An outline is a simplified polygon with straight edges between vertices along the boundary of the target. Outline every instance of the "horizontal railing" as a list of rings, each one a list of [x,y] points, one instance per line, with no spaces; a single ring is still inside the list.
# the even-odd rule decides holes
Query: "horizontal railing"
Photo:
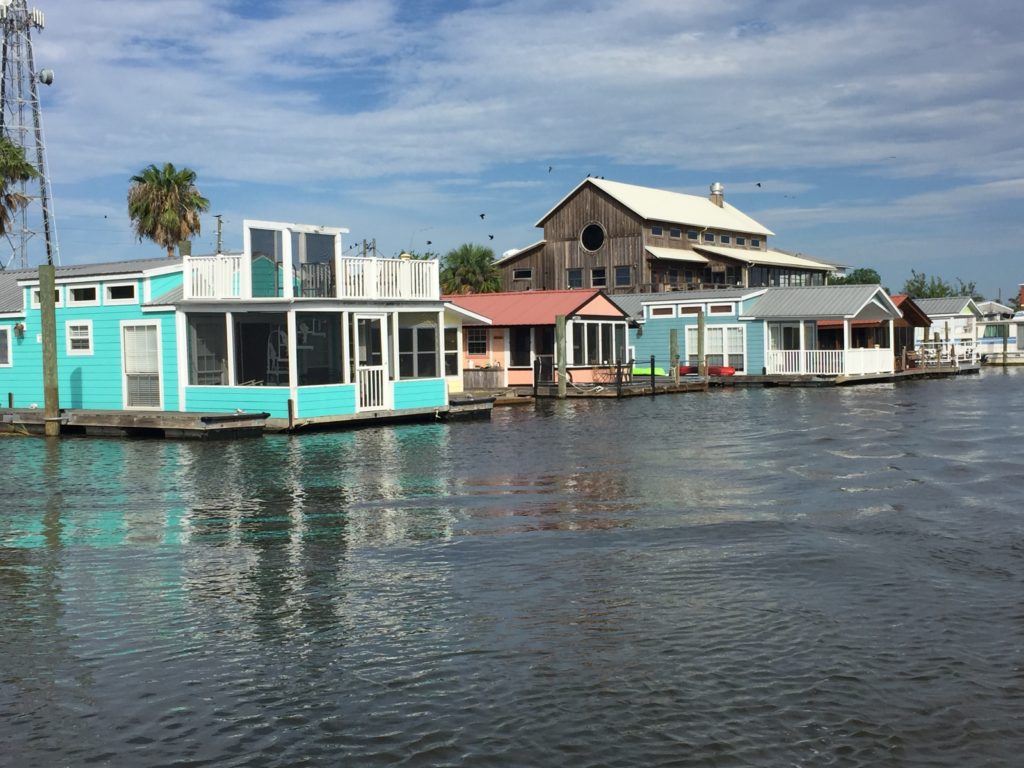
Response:
[[[895,362],[892,350],[888,348],[861,348],[846,350],[769,350],[766,368],[768,375],[855,375],[894,372]]]
[[[296,298],[330,298],[368,300],[379,299],[392,300],[415,299],[439,300],[440,293],[438,261],[432,260],[388,259],[357,257],[340,258],[337,276],[331,263],[298,265],[293,276],[293,293]],[[214,256],[186,257],[184,261],[184,295],[186,299],[252,299],[252,278],[242,271],[252,263],[244,254],[222,254]]]

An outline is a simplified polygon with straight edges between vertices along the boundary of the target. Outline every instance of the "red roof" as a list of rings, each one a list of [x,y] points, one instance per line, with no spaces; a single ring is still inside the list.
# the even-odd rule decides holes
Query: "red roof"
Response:
[[[555,325],[557,315],[572,316],[596,298],[603,297],[602,291],[587,289],[532,291],[455,295],[443,296],[443,300],[490,319],[493,326],[524,326]],[[619,310],[615,316],[625,318],[626,314]]]

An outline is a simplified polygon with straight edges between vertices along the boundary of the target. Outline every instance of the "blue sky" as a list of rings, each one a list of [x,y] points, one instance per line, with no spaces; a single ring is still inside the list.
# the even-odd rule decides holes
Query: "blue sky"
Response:
[[[214,250],[214,213],[223,214],[225,247],[240,248],[244,217],[349,227],[348,244],[374,238],[386,256],[408,249],[445,251],[464,242],[481,242],[501,252],[539,240],[535,222],[588,173],[621,181],[704,195],[712,181],[724,183],[727,200],[774,231],[773,245],[840,263],[875,268],[895,292],[914,269],[949,280],[974,281],[987,297],[1010,296],[1024,279],[1024,230],[1023,47],[1024,17],[1012,0],[848,0],[696,1],[686,0],[465,2],[140,0],[129,3],[40,0],[47,28],[35,36],[35,64],[56,70],[55,83],[41,93],[62,263],[158,256],[158,246],[133,240],[126,212],[128,178],[150,162],[192,166],[212,206],[194,251]]]

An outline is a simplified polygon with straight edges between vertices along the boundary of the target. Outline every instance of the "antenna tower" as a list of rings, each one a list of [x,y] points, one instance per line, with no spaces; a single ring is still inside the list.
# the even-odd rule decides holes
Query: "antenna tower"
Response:
[[[50,85],[53,81],[53,71],[46,69],[37,72],[35,68],[31,35],[34,30],[42,30],[44,26],[44,13],[37,9],[29,9],[25,0],[0,0],[0,28],[2,32],[2,77],[0,81],[0,135],[24,151],[25,159],[38,171],[38,177],[15,185],[14,190],[30,201],[14,214],[6,238],[10,246],[10,255],[0,250],[0,269],[14,264],[23,268],[30,266],[32,251],[44,246],[46,263],[59,265],[60,261],[52,211],[52,198],[44,146],[38,84]]]

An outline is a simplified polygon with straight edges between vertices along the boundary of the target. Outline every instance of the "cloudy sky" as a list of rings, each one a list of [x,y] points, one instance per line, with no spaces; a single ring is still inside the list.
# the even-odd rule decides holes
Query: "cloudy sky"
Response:
[[[151,162],[193,167],[212,206],[194,251],[213,251],[216,213],[223,214],[225,248],[240,248],[243,218],[348,226],[348,244],[375,238],[382,253],[447,250],[465,242],[482,242],[500,252],[539,240],[536,220],[586,175],[704,195],[713,180],[725,184],[726,199],[776,232],[772,245],[856,267],[874,267],[895,291],[912,271],[975,282],[986,297],[1009,296],[1023,280],[1024,104],[1024,20],[1017,0],[788,0],[470,1],[309,0],[39,0],[47,28],[34,36],[36,66],[55,69],[56,81],[41,93],[62,263],[157,256],[159,247],[133,241],[124,203],[129,177]]]

